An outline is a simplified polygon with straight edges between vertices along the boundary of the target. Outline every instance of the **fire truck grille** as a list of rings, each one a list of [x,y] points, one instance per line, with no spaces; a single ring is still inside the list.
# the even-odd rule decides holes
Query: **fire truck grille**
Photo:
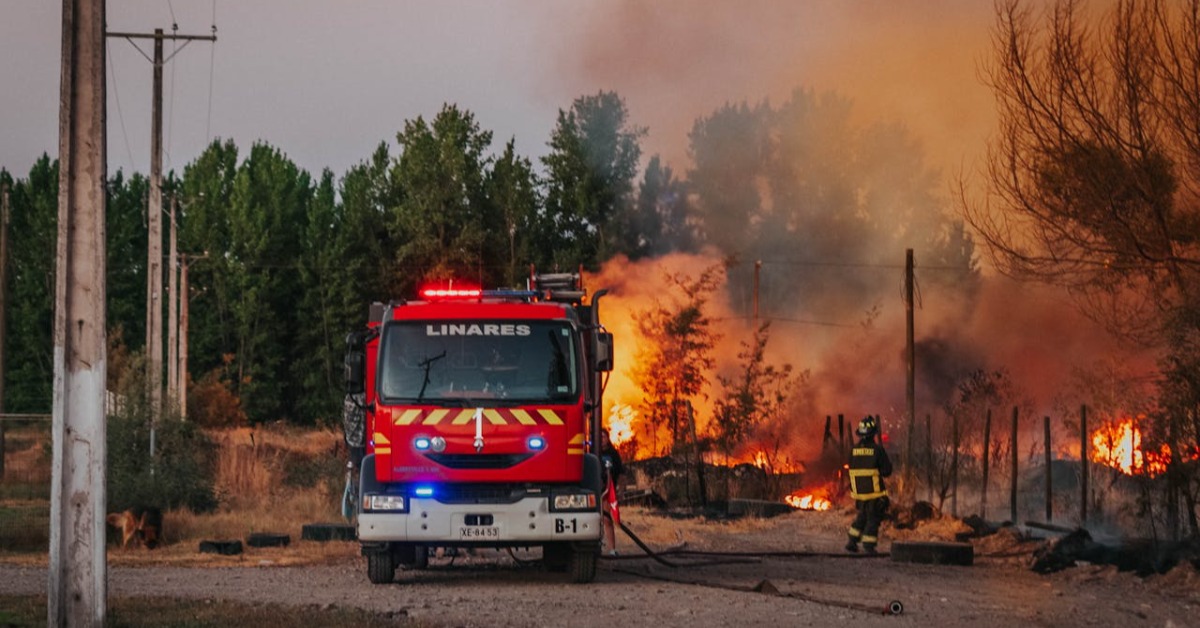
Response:
[[[484,504],[488,503],[499,504],[515,503],[525,496],[525,491],[518,487],[502,485],[444,485],[439,488],[437,499],[443,503],[469,503]]]
[[[428,458],[439,464],[452,469],[505,469],[516,465],[531,457],[527,452],[517,454],[429,454]]]

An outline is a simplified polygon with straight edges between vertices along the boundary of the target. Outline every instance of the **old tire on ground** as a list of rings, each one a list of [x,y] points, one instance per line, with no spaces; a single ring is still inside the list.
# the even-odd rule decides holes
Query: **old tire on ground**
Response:
[[[548,543],[543,546],[543,563],[547,571],[556,572],[564,572],[568,569],[571,559],[571,546],[565,543]]]
[[[353,541],[357,537],[354,525],[334,523],[314,523],[302,525],[302,540],[316,541],[320,542],[333,541]]]
[[[246,539],[246,545],[257,548],[272,547],[287,547],[290,543],[290,535],[274,533],[252,533]]]
[[[199,553],[211,553],[221,555],[239,555],[243,553],[243,543],[239,540],[205,540],[199,542]]]
[[[592,582],[595,578],[597,567],[599,547],[576,547],[572,549],[570,556],[570,563],[571,581],[574,583],[583,584]]]
[[[389,584],[393,582],[395,575],[396,564],[389,552],[384,551],[367,553],[367,569],[369,581],[373,584]]]
[[[891,545],[890,555],[893,561],[925,564],[969,566],[973,564],[974,552],[973,546],[968,543],[936,542],[896,542]]]

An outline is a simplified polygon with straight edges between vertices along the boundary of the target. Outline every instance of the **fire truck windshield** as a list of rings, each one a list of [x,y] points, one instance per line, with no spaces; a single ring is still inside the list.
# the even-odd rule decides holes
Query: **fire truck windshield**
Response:
[[[461,404],[481,400],[506,400],[514,402],[568,402],[576,397],[580,390],[575,345],[571,326],[560,322],[540,321],[404,321],[388,323],[384,327],[380,344],[379,396],[384,402],[437,403]]]

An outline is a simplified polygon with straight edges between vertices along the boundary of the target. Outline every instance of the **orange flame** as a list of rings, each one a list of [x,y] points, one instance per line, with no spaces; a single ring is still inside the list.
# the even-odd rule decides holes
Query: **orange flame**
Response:
[[[798,509],[805,510],[823,511],[831,509],[832,505],[830,501],[812,494],[799,495],[793,494],[785,497],[785,501],[791,506]]]
[[[1117,422],[1105,425],[1093,432],[1092,439],[1093,450],[1091,460],[1120,470],[1127,475],[1146,475],[1152,478],[1166,472],[1171,456],[1170,448],[1166,445],[1161,445],[1158,451],[1148,451],[1143,449],[1141,431],[1134,418],[1126,418]]]
[[[619,446],[629,441],[634,436],[633,424],[639,413],[631,406],[619,403],[614,403],[610,411],[608,422],[610,440],[614,445]]]

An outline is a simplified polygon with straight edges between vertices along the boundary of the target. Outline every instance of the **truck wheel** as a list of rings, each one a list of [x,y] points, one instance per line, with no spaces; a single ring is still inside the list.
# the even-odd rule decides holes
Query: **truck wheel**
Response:
[[[577,547],[572,549],[570,557],[570,567],[572,582],[582,584],[592,582],[595,578],[597,567],[598,551],[598,547],[591,547],[583,548]]]
[[[543,563],[547,571],[556,572],[563,572],[567,571],[571,558],[571,547],[565,543],[548,543],[543,546]]]
[[[368,578],[372,584],[388,584],[394,581],[396,565],[390,553],[385,551],[383,552],[372,552],[367,555],[367,566]]]

